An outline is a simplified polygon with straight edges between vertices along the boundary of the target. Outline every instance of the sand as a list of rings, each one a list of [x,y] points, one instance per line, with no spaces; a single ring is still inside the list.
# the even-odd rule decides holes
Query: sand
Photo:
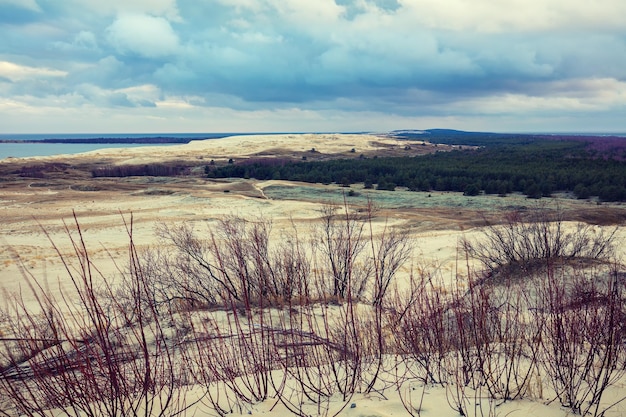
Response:
[[[405,141],[369,135],[340,134],[254,135],[193,142],[185,145],[106,149],[79,154],[1,160],[0,165],[5,180],[0,183],[0,287],[15,291],[25,285],[21,269],[52,281],[64,278],[65,272],[51,241],[67,256],[73,252],[65,227],[75,230],[75,214],[94,262],[106,273],[116,273],[114,262],[127,252],[129,237],[124,223],[133,219],[133,241],[139,248],[147,248],[156,243],[154,229],[160,223],[194,222],[200,229],[225,216],[260,217],[271,219],[275,231],[291,227],[292,222],[307,227],[321,216],[321,208],[328,203],[341,204],[347,189],[336,185],[300,184],[283,181],[227,180],[211,180],[204,178],[202,168],[211,160],[220,161],[256,157],[288,157],[299,160],[302,153],[315,158],[359,157],[360,153],[401,155],[439,151],[452,148],[418,141]],[[531,207],[535,204],[522,196],[498,197],[464,197],[457,193],[427,193],[367,191],[357,184],[351,187],[363,196],[347,200],[354,210],[366,204],[366,194],[380,207],[374,224],[381,227],[385,224],[410,231],[416,249],[412,265],[439,265],[452,275],[459,257],[460,240],[478,235],[485,217],[496,220],[513,207]],[[198,168],[190,175],[177,177],[90,178],[90,168],[105,165],[167,163],[173,161],[183,161]],[[621,220],[626,212],[621,205],[598,207],[595,203],[567,199],[540,204],[557,204],[573,216]],[[43,178],[15,175],[21,168],[43,166]],[[281,187],[296,192],[281,192]]]
[[[89,166],[161,163],[171,161],[191,161],[201,167],[211,159],[215,161],[263,156],[268,157],[291,156],[296,158],[314,148],[313,158],[336,157],[342,155],[395,151],[404,153],[407,144],[421,152],[433,147],[418,141],[409,142],[367,135],[284,135],[246,136],[194,142],[184,145],[99,150],[76,155],[62,155],[51,157],[11,158],[0,161],[0,168],[9,173],[24,167],[63,164],[62,172],[45,172],[45,178],[34,178],[6,175],[7,179],[0,185],[0,215],[2,222],[0,233],[0,287],[15,291],[24,285],[20,265],[37,277],[44,276],[51,280],[62,279],[65,274],[49,239],[65,254],[71,254],[71,245],[66,235],[65,225],[75,230],[73,212],[77,218],[94,261],[105,271],[115,272],[110,257],[124,254],[129,240],[123,223],[133,217],[133,240],[140,247],[149,247],[155,241],[154,230],[157,223],[194,222],[201,224],[227,215],[246,216],[261,216],[272,219],[275,228],[288,227],[291,221],[308,223],[321,215],[319,210],[327,201],[270,200],[264,195],[263,189],[283,182],[244,180],[206,180],[201,172],[190,176],[173,178],[132,177],[128,178],[91,178],[88,174]],[[326,188],[337,190],[335,185]],[[447,251],[454,250],[455,243]]]
[[[282,135],[246,136],[194,142],[186,145],[98,150],[78,155],[1,160],[0,167],[6,175],[0,186],[0,287],[12,292],[27,289],[27,275],[48,282],[53,293],[66,285],[67,275],[52,242],[62,254],[71,258],[73,251],[67,232],[75,233],[74,213],[78,221],[92,259],[105,275],[114,275],[126,258],[129,239],[128,228],[132,217],[132,238],[140,250],[156,245],[155,226],[160,223],[173,224],[192,221],[197,228],[208,227],[223,216],[263,217],[272,221],[274,230],[278,232],[295,224],[304,231],[321,216],[321,209],[328,201],[309,198],[269,199],[264,190],[270,187],[315,187],[335,194],[346,190],[336,185],[312,185],[275,181],[235,180],[209,180],[203,177],[201,167],[211,160],[223,162],[231,158],[288,157],[297,160],[307,158],[355,157],[361,154],[399,155],[408,152],[415,154],[447,149],[418,141],[410,142],[367,135],[324,134],[320,135]],[[447,204],[405,208],[384,207],[378,212],[374,224],[378,232],[384,225],[408,230],[416,245],[411,266],[437,266],[452,280],[460,258],[460,240],[481,235],[482,216],[497,217],[506,209],[486,210],[482,206],[488,200],[481,200],[481,208],[473,204],[456,206]],[[161,163],[169,161],[192,161],[197,167],[194,175],[172,178],[133,177],[129,178],[90,178],[88,167],[111,165]],[[347,407],[341,415],[356,416],[407,415],[396,396],[385,399],[375,396],[355,396],[355,408]],[[537,402],[517,401],[494,411],[495,415],[536,416],[565,416],[568,412],[554,404],[549,406]],[[447,405],[445,389],[426,387],[423,416],[457,415]],[[625,211],[621,205],[597,207],[593,203],[565,200],[559,203],[573,213],[595,213],[602,210],[619,220]],[[46,171],[44,178],[30,178],[10,174],[26,166],[63,164],[59,172]],[[271,412],[269,402],[254,407],[253,414],[282,415],[279,408]],[[626,411],[621,405],[606,415],[619,416]],[[466,199],[448,192],[446,198]],[[625,236],[620,229],[620,240]]]

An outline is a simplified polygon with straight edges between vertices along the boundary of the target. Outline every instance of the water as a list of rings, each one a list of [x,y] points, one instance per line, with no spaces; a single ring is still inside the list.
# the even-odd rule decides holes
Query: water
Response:
[[[47,134],[0,134],[0,140],[13,140],[18,141],[33,140],[56,139],[91,139],[96,138],[119,139],[159,138],[160,137],[187,139],[191,140],[198,139],[217,138],[232,135],[239,135],[242,133],[117,133],[113,134],[109,133],[87,133],[57,134]]]
[[[25,141],[40,141],[46,139],[88,139],[99,138],[112,139],[124,139],[165,138],[174,138],[188,140],[195,140],[212,139],[241,134],[237,133],[190,133],[136,134],[99,134],[0,134],[0,160],[10,157],[21,157],[44,156],[67,154],[74,154],[108,148],[121,148],[155,146],[169,146],[181,143],[67,143],[35,143],[29,142],[19,143]],[[13,141],[9,143],[1,143],[8,140]]]
[[[107,148],[122,148],[148,146],[155,146],[147,144],[75,144],[23,143],[0,143],[0,160],[10,157],[17,157],[15,158],[38,156],[47,156],[67,154],[74,154]],[[157,146],[166,146],[174,144],[160,144]]]

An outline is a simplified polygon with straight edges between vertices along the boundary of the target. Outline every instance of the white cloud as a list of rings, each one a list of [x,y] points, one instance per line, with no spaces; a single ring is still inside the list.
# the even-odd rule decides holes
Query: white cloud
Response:
[[[597,0],[593,1],[581,0],[545,0],[539,1],[515,0],[398,0],[402,7],[398,14],[420,26],[456,30],[467,30],[485,32],[536,31],[542,31],[566,28],[577,30],[594,28],[602,30],[615,29],[621,30],[626,24],[626,2],[619,0]]]
[[[57,48],[62,50],[66,52],[77,51],[94,51],[98,50],[98,44],[97,39],[93,32],[89,31],[80,31],[73,39],[71,42],[65,42],[61,41],[53,42],[53,45]]]
[[[43,67],[35,67],[20,65],[6,61],[0,61],[0,77],[3,77],[15,82],[33,78],[56,77],[63,77],[67,75],[67,72]]]
[[[157,102],[156,106],[160,108],[166,108],[175,110],[180,109],[191,109],[196,107],[188,101],[183,99],[174,98],[170,98],[165,100]]]
[[[135,54],[150,58],[154,58],[163,57],[175,54],[179,47],[179,41],[178,37],[167,20],[163,18],[146,15],[133,15],[121,15],[106,30],[106,37],[108,42],[121,54]]]
[[[106,89],[87,82],[76,87],[76,93],[85,98],[86,103],[96,104],[106,107],[154,107],[161,96],[161,92],[159,88],[153,85],[148,84],[116,89]]]
[[[166,18],[171,21],[181,21],[177,4],[177,0],[105,0],[69,0],[78,7],[87,9],[103,15],[140,14],[147,14],[155,16],[161,16]]]
[[[468,113],[492,115],[497,114],[517,114],[521,116],[531,113],[594,113],[611,111],[626,107],[626,83],[618,80],[606,78],[602,79],[582,79],[566,80],[544,83],[535,87],[541,90],[541,94],[521,93],[508,93],[489,95],[458,101],[450,105],[444,106],[450,111]]]
[[[153,103],[159,101],[162,94],[159,87],[151,84],[145,84],[143,85],[138,85],[121,89],[117,89],[116,91],[124,94],[133,102],[149,102]]]
[[[291,0],[271,0],[270,2],[276,11],[283,16],[299,23],[306,23],[313,26],[330,22],[334,22],[341,18],[344,8],[340,6],[333,0],[319,0],[313,1]]]
[[[281,36],[274,36],[265,34],[261,32],[234,32],[232,35],[234,38],[243,42],[260,44],[264,44],[279,43],[283,40]]]
[[[97,49],[97,43],[96,36],[92,32],[88,31],[81,31],[75,36],[73,44],[78,47],[88,49]]]
[[[610,78],[594,78],[590,79],[578,79],[557,81],[546,85],[546,91],[550,92],[545,97],[547,98],[552,95],[566,99],[577,100],[583,109],[587,108],[591,111],[604,111],[612,109],[622,109],[626,108],[626,82]]]
[[[12,111],[18,110],[22,110],[22,111],[28,108],[28,105],[20,101],[13,99],[0,99],[0,111],[5,112],[5,114]]]
[[[505,94],[482,98],[459,103],[461,105],[468,106],[474,112],[482,114],[509,114],[513,113],[522,114],[532,112],[569,111],[589,111],[598,110],[595,105],[586,102],[575,97],[541,97],[531,96],[524,94],[510,94]]]
[[[552,114],[548,112],[524,115],[514,114],[450,114],[444,115],[404,116],[383,112],[327,110],[317,111],[294,107],[277,110],[262,109],[250,111],[239,111],[225,107],[194,106],[187,98],[169,97],[158,103],[157,107],[131,107],[119,108],[103,107],[71,94],[54,100],[29,97],[20,97],[10,100],[0,99],[0,124],[6,132],[41,133],[59,132],[72,133],[96,132],[111,133],[221,132],[324,131],[381,131],[402,128],[422,128],[443,127],[479,131],[600,131],[623,131],[623,124],[609,115],[576,113],[571,114],[563,113]]]
[[[233,7],[239,13],[246,11],[251,11],[257,13],[263,10],[266,6],[263,1],[259,0],[216,0],[216,2],[228,7]]]

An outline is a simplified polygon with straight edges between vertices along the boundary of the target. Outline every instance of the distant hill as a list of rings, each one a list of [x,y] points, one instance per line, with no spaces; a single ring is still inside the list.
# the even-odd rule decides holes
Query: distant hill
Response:
[[[425,140],[429,142],[450,145],[459,145],[489,147],[500,146],[512,146],[536,144],[544,142],[565,141],[575,143],[584,143],[590,157],[621,160],[626,162],[626,137],[608,134],[604,135],[598,134],[538,134],[479,132],[473,132],[450,129],[428,129],[424,130],[405,129],[391,131],[388,135],[401,139]]]
[[[485,135],[501,135],[501,133],[485,132],[475,132],[450,129],[434,128],[436,129],[427,129],[423,130],[409,129],[394,130],[389,133],[393,134],[408,135],[412,134],[423,135],[430,135],[434,136],[443,135],[461,135],[465,136],[470,135],[470,136]]]
[[[492,146],[506,144],[522,144],[535,142],[538,138],[534,135],[486,132],[472,132],[459,130],[437,128],[424,130],[406,129],[389,131],[389,135],[400,139],[425,140],[434,143],[453,145],[482,146]]]

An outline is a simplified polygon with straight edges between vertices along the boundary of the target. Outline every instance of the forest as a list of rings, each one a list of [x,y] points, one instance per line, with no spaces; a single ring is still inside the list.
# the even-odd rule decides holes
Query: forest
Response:
[[[397,187],[404,187],[413,191],[451,191],[462,192],[467,195],[492,194],[503,196],[513,192],[523,193],[530,198],[548,197],[557,192],[572,193],[576,198],[585,199],[595,197],[605,202],[626,201],[626,164],[623,160],[625,139],[621,138],[565,137],[546,137],[526,135],[516,136],[512,135],[488,136],[452,134],[432,137],[440,143],[463,145],[463,149],[414,157],[368,157],[361,155],[353,159],[343,159],[323,161],[295,161],[266,159],[261,158],[231,163],[225,166],[206,166],[205,171],[209,178],[223,178],[236,177],[263,180],[276,179],[328,184],[334,183],[346,186],[361,183],[367,187],[393,191]]]

